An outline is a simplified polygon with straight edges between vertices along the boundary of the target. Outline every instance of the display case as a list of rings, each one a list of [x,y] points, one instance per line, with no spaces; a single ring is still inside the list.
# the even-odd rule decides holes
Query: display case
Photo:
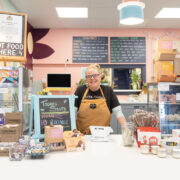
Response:
[[[158,83],[148,83],[148,110],[158,114],[159,120],[159,125],[161,132],[163,136],[171,136],[172,132],[172,129],[180,129],[180,83],[160,82]]]
[[[19,111],[22,112],[22,68],[12,67],[0,67],[0,111],[1,113],[10,112],[15,112]]]
[[[28,130],[29,126],[30,108],[31,101],[30,101],[32,82],[31,76],[31,71],[25,68],[21,67],[0,67],[0,119],[2,119],[4,115],[4,113],[9,112],[22,112],[23,116],[23,132]]]

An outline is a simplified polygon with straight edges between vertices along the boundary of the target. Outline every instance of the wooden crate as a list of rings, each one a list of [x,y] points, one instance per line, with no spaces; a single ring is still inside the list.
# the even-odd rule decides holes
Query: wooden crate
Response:
[[[10,113],[5,113],[5,124],[22,124],[22,112],[12,112]]]
[[[0,147],[0,156],[9,156],[9,147]]]
[[[6,124],[8,125],[4,125],[0,127],[0,141],[3,142],[18,142],[21,135],[21,132],[22,126],[18,124]]]

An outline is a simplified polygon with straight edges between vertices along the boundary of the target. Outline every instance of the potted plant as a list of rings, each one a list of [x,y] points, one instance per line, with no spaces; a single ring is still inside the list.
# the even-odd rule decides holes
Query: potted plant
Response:
[[[147,83],[143,82],[142,88],[142,92],[144,92],[144,94],[147,94]]]
[[[102,81],[101,79],[101,84],[104,85],[108,85],[109,83],[107,79],[103,79]]]
[[[130,76],[130,77],[132,81],[132,88],[135,90],[139,89],[138,88],[138,84],[141,79],[141,78],[137,71],[136,70],[132,70],[132,72]]]

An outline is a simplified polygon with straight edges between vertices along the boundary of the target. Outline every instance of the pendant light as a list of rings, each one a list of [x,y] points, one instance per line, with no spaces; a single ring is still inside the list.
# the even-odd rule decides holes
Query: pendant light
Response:
[[[123,2],[118,5],[118,9],[120,12],[120,23],[126,25],[134,25],[139,24],[144,22],[144,15],[143,10],[145,6],[145,4],[141,2],[140,2],[137,0],[123,0]]]

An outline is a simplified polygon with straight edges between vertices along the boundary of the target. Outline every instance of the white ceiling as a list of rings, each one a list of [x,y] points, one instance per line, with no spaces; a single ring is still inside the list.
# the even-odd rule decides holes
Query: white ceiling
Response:
[[[154,19],[155,15],[164,7],[180,7],[180,0],[140,0],[145,3],[144,16],[144,23],[139,25],[133,26],[128,26],[120,25],[119,20],[119,12],[117,9],[117,5],[123,1],[121,0],[9,0],[18,11],[22,13],[27,13],[28,17],[28,22],[35,28],[180,28],[180,19]],[[88,7],[88,19],[59,19],[55,9],[55,7]]]

